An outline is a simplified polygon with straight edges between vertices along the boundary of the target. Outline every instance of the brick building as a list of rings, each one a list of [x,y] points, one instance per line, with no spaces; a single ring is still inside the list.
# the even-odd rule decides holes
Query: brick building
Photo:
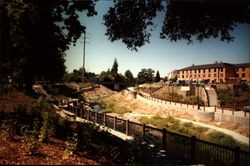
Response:
[[[249,81],[250,79],[250,63],[240,64],[232,64],[220,62],[216,62],[212,64],[197,65],[193,65],[182,69],[178,69],[177,80],[181,81],[192,82],[199,82],[216,83],[220,83],[218,82],[225,83],[234,83],[238,82],[242,80],[246,80]]]

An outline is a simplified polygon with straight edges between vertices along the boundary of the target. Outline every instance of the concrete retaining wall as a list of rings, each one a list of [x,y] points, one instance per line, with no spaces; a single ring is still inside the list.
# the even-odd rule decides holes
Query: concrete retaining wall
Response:
[[[203,121],[211,121],[215,120],[214,112],[207,112],[195,111],[193,114],[198,120]]]
[[[244,125],[249,126],[249,118],[247,117],[243,117],[232,115],[223,114],[215,113],[215,121],[225,121],[238,123]]]

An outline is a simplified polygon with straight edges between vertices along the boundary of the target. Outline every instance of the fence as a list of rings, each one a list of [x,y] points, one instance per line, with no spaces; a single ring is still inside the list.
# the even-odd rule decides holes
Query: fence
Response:
[[[174,105],[178,105],[182,107],[192,108],[196,108],[204,111],[209,110],[207,109],[211,110],[211,107],[209,107],[198,105],[195,104],[187,101],[188,102],[181,101],[183,102],[179,101],[178,102],[169,100],[169,101],[157,98],[151,97],[153,96],[146,95],[140,92],[137,94],[144,98],[149,100],[152,101],[159,103]],[[218,106],[214,106],[214,107],[213,111],[216,112],[221,112],[219,113],[224,114],[225,110],[230,111],[231,111],[232,116],[233,115],[235,115],[235,111],[236,113],[238,109],[236,107],[234,108],[229,108]],[[242,110],[243,112],[243,117],[247,117],[247,111],[245,109],[239,109]]]
[[[146,125],[119,118],[102,113],[91,111],[85,111],[80,107],[69,107],[69,111],[75,114],[79,117],[105,126],[109,128],[127,135],[136,137],[140,137],[147,141],[159,146],[167,151],[168,154],[170,154],[172,159],[175,158],[181,162],[178,164],[194,164],[217,165],[240,165],[244,166],[249,165],[250,161],[250,152],[241,151],[239,147],[231,148],[226,147],[198,139],[194,136],[191,137],[171,132],[165,129],[161,129]]]

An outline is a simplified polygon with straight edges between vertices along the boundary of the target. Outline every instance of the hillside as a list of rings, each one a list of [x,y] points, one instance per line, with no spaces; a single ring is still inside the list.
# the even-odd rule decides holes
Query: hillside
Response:
[[[26,95],[22,92],[18,91],[13,91],[6,94],[0,94],[0,129],[1,133],[0,142],[0,165],[11,164],[11,165],[20,164],[46,164],[46,165],[50,164],[75,165],[81,164],[86,165],[101,165],[103,164],[114,165],[113,162],[102,155],[93,153],[91,154],[86,151],[78,151],[72,155],[67,153],[66,154],[67,145],[67,141],[63,138],[51,137],[47,143],[40,142],[37,144],[31,141],[29,144],[24,143],[29,137],[22,132],[22,127],[25,127],[25,125],[20,126],[21,130],[17,133],[16,131],[19,125],[14,122],[14,125],[7,122],[10,120],[5,116],[15,117],[19,120],[25,119],[25,117],[20,117],[23,112],[20,112],[21,108],[26,108],[27,116],[31,114],[33,110],[37,105],[37,101],[32,97]],[[37,153],[31,155],[27,154],[27,147],[32,148],[30,147],[38,145],[38,149]],[[26,119],[26,123],[30,124]],[[29,120],[32,121],[32,119]]]

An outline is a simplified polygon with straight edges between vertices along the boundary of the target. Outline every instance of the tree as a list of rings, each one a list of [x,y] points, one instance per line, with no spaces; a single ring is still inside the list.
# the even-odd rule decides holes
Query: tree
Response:
[[[111,74],[115,79],[118,75],[118,63],[116,57],[113,64],[113,65],[111,69]]]
[[[134,82],[135,81],[132,73],[130,70],[126,70],[124,76],[125,74],[125,78],[126,82]]]
[[[161,80],[160,75],[158,70],[156,73],[155,82],[159,82]]]
[[[85,26],[81,25],[78,19],[78,12],[87,11],[87,16],[93,16],[97,14],[94,8],[95,4],[92,0],[80,1],[46,1],[42,0],[30,1],[12,0],[14,1],[1,0],[0,3],[1,14],[0,19],[0,23],[1,27],[9,27],[0,29],[1,32],[0,43],[6,42],[9,44],[0,52],[4,52],[0,59],[4,59],[4,63],[1,63],[1,69],[4,68],[2,64],[9,64],[12,74],[18,71],[19,72],[19,76],[24,77],[24,81],[26,85],[27,91],[30,91],[34,80],[43,77],[48,80],[55,79],[61,79],[65,72],[64,59],[64,51],[68,49],[71,42],[75,43],[81,34],[85,32]],[[3,34],[6,37],[2,37]]]
[[[250,10],[249,12],[250,1],[246,0],[237,1],[233,0],[222,1],[218,0],[195,0],[191,1],[179,0],[170,0],[166,1],[162,0],[144,0],[146,1],[137,0],[131,1],[117,0],[114,5],[108,11],[104,16],[104,23],[107,28],[105,33],[111,41],[120,40],[127,45],[127,48],[137,51],[137,48],[142,46],[146,43],[149,43],[150,33],[155,27],[152,20],[156,16],[158,11],[162,11],[164,4],[166,11],[160,36],[160,37],[169,39],[170,41],[187,40],[190,44],[194,38],[199,41],[212,37],[219,38],[223,41],[229,42],[233,40],[232,31],[239,23],[250,23]]]
[[[153,79],[155,71],[151,69],[142,69],[138,74],[137,78],[138,76],[138,82],[141,83],[148,83],[153,81]]]

